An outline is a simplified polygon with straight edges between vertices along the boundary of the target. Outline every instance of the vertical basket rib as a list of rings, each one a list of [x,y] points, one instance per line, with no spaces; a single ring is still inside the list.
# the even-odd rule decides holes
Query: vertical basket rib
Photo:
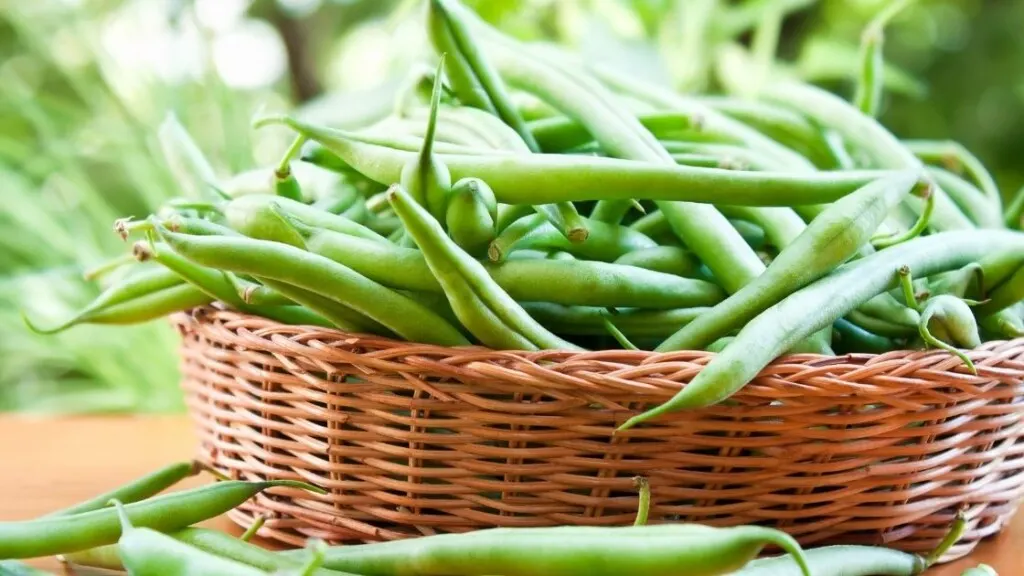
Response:
[[[697,373],[713,354],[702,352],[498,352],[480,348],[444,348],[280,323],[209,307],[173,317],[182,337],[183,388],[201,439],[200,458],[234,478],[298,478],[326,488],[330,494],[299,497],[260,496],[232,515],[234,521],[246,526],[255,513],[273,513],[262,534],[296,546],[312,535],[333,542],[382,540],[499,526],[618,525],[632,523],[637,501],[631,478],[646,475],[653,489],[651,521],[693,521],[722,526],[755,523],[783,528],[805,545],[844,543],[884,544],[909,551],[929,551],[944,534],[958,508],[970,518],[967,533],[945,559],[966,555],[981,538],[998,532],[1014,511],[1024,488],[1024,448],[1021,407],[1024,382],[1024,339],[989,343],[970,353],[979,375],[968,374],[957,359],[941,351],[831,357],[800,355],[778,359],[725,405],[674,414],[613,437],[613,430],[638,410],[664,402]]]

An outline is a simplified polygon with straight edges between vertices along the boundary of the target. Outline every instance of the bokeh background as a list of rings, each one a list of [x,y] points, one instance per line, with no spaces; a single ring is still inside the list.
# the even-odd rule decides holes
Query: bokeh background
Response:
[[[284,133],[252,130],[249,122],[259,111],[296,109],[314,119],[346,127],[359,118],[386,114],[411,67],[434,59],[425,41],[418,0],[0,0],[0,411],[58,412],[181,411],[173,332],[165,321],[127,328],[80,326],[55,336],[38,336],[24,329],[23,310],[42,322],[63,320],[97,293],[98,287],[82,280],[82,271],[125,249],[110,227],[116,217],[147,214],[176,191],[156,139],[156,128],[169,110],[177,115],[223,175],[275,162],[288,142]],[[688,92],[716,90],[707,55],[725,35],[747,36],[759,11],[772,2],[788,10],[779,55],[789,69],[842,95],[852,94],[860,32],[883,0],[466,0],[488,20],[518,38],[565,43],[583,54]],[[1024,184],[1024,2],[1017,0],[918,0],[889,26],[886,37],[887,91],[881,121],[902,138],[955,138],[977,154],[993,172],[1006,197]],[[704,17],[712,7],[729,18],[711,21]]]

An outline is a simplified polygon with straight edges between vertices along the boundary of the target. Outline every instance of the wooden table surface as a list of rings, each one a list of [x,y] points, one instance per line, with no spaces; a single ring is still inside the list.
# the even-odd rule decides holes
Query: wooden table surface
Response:
[[[0,416],[0,521],[31,518],[85,500],[174,461],[191,458],[194,440],[189,421],[184,417],[92,417],[49,419],[36,419],[24,416]],[[968,557],[928,571],[931,576],[959,576],[966,568],[983,562],[995,568],[1001,576],[1024,575],[1024,510],[1002,534],[983,543]],[[241,531],[223,517],[203,524],[237,534]],[[35,566],[59,571],[59,564],[50,558],[29,562]],[[201,476],[182,483],[181,488],[207,482],[208,478]]]

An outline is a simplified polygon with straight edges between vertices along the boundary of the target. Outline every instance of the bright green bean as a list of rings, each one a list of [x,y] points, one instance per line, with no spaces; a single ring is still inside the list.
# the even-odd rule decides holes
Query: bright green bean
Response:
[[[530,122],[528,126],[543,151],[549,153],[560,153],[581,146],[593,140],[592,136],[582,124],[570,118],[562,116]],[[684,113],[669,111],[638,115],[637,120],[656,137],[671,136],[701,129],[700,117]]]
[[[486,270],[502,289],[518,301],[547,301],[570,305],[662,308],[680,308],[711,305],[723,300],[723,291],[713,283],[631,267],[599,262],[555,260],[522,259],[484,266]],[[386,286],[397,289],[440,293],[441,288],[418,250],[380,244],[334,232],[310,227],[300,221],[292,220],[298,231],[304,235],[307,250],[334,260]]]
[[[898,285],[897,269],[903,265],[915,270],[918,276],[926,276],[965,265],[996,249],[1024,250],[1024,234],[1007,231],[983,230],[969,230],[939,233],[918,238],[870,255],[842,266],[829,275],[793,293],[755,318],[742,329],[736,339],[669,402],[630,419],[619,430],[627,429],[643,421],[672,411],[708,406],[729,397],[757,375],[760,370],[799,340],[831,324],[865,300]]]
[[[553,332],[568,335],[586,335],[595,336],[605,334],[602,320],[610,315],[606,307],[586,306],[568,306],[546,302],[523,302],[522,306],[529,314]],[[663,310],[651,310],[635,308],[618,308],[614,318],[615,326],[626,335],[632,338],[657,337],[664,338],[710,309],[697,307]]]
[[[1021,230],[1024,229],[1024,187],[1021,187],[1014,196],[1008,205],[1004,213],[1004,221],[1007,227],[1011,229]]]
[[[930,166],[928,172],[935,182],[952,200],[967,217],[979,227],[1000,229],[1004,227],[1003,216],[999,206],[988,200],[983,192],[957,175],[942,168]]]
[[[924,162],[941,164],[945,168],[955,173],[966,172],[985,196],[998,210],[1001,205],[1001,194],[995,180],[979,159],[960,143],[955,141],[904,140],[902,144]]]
[[[614,261],[615,264],[634,266],[646,269],[689,278],[699,278],[701,274],[701,264],[692,253],[682,248],[673,246],[655,246],[657,247],[636,250],[626,253]]]
[[[267,195],[253,195],[236,198],[224,207],[225,218],[232,228],[247,235],[251,232],[259,233],[262,228],[256,224],[266,224],[265,211],[268,207],[275,207],[287,214],[301,218],[312,225],[371,240],[386,243],[386,239],[368,228],[341,216],[298,202],[284,198]]]
[[[555,336],[534,320],[489,276],[482,264],[464,252],[445,235],[440,225],[399,186],[392,186],[389,201],[422,252],[428,266],[444,289],[463,284],[482,301],[483,307],[492,311],[512,332],[520,334],[536,347],[573,350],[580,348]],[[461,312],[454,298],[448,298],[457,315]]]
[[[475,257],[485,256],[489,245],[496,235],[497,206],[492,190],[482,181],[473,177],[457,181],[452,187],[447,204],[445,223],[450,237],[463,249]]]
[[[973,312],[962,299],[949,295],[939,295],[928,299],[922,309],[919,330],[922,339],[929,345],[943,349],[961,358],[970,371],[976,375],[976,369],[968,356],[957,348],[961,347],[971,349],[980,346],[981,342],[977,324]]]
[[[926,567],[924,557],[892,549],[872,546],[836,545],[805,550],[807,560],[813,574],[820,576],[914,576],[923,572]],[[791,557],[787,555],[768,558],[755,559],[738,571],[732,576],[798,576],[802,573],[799,564]]]
[[[988,297],[986,301],[976,307],[976,310],[979,315],[990,315],[1024,300],[1024,266],[1021,266],[1011,277],[998,285],[988,293]]]
[[[807,227],[794,242],[784,249],[761,276],[662,343],[656,350],[700,349],[746,323],[788,295],[823,276],[855,254],[857,250],[875,231],[892,208],[911,192],[918,178],[916,172],[905,172],[875,182],[833,204]]]
[[[419,304],[331,260],[286,244],[246,238],[191,236],[177,233],[158,227],[158,233],[176,252],[198,264],[242,274],[248,274],[285,283],[308,291],[350,308],[385,326],[388,330],[410,341],[453,346],[463,345],[468,343],[458,330],[438,315]]]
[[[583,242],[571,242],[548,222],[538,222],[536,216],[528,216],[507,227],[491,243],[487,251],[488,257],[495,262],[503,262],[510,253],[518,249],[560,250],[589,260],[612,261],[631,251],[655,247],[656,243],[642,234],[623,226],[590,220],[585,225],[590,234]]]

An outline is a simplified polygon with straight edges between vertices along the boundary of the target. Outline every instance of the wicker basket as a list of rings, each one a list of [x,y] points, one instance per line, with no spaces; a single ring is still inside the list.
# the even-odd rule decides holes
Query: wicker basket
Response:
[[[641,409],[664,402],[699,371],[712,355],[701,351],[660,354],[639,351],[567,352],[497,352],[480,348],[453,349],[285,324],[208,307],[172,318],[182,335],[183,388],[200,437],[200,458],[233,478],[300,478],[328,489],[326,496],[289,491],[261,495],[232,514],[232,520],[246,527],[257,513],[272,516],[260,534],[296,546],[312,535],[333,542],[373,541],[497,526],[620,525],[632,522],[637,502],[632,477],[648,476],[652,487],[651,521],[673,520],[725,525],[756,523],[783,528],[804,544],[850,543],[885,544],[909,551],[927,551],[937,543],[959,508],[969,517],[967,532],[944,560],[965,555],[984,537],[998,532],[1014,512],[1024,488],[1024,339],[989,343],[970,353],[980,375],[970,375],[956,358],[942,352],[896,352],[882,355],[792,356],[775,361],[726,405],[670,415],[613,437],[613,429]]]

